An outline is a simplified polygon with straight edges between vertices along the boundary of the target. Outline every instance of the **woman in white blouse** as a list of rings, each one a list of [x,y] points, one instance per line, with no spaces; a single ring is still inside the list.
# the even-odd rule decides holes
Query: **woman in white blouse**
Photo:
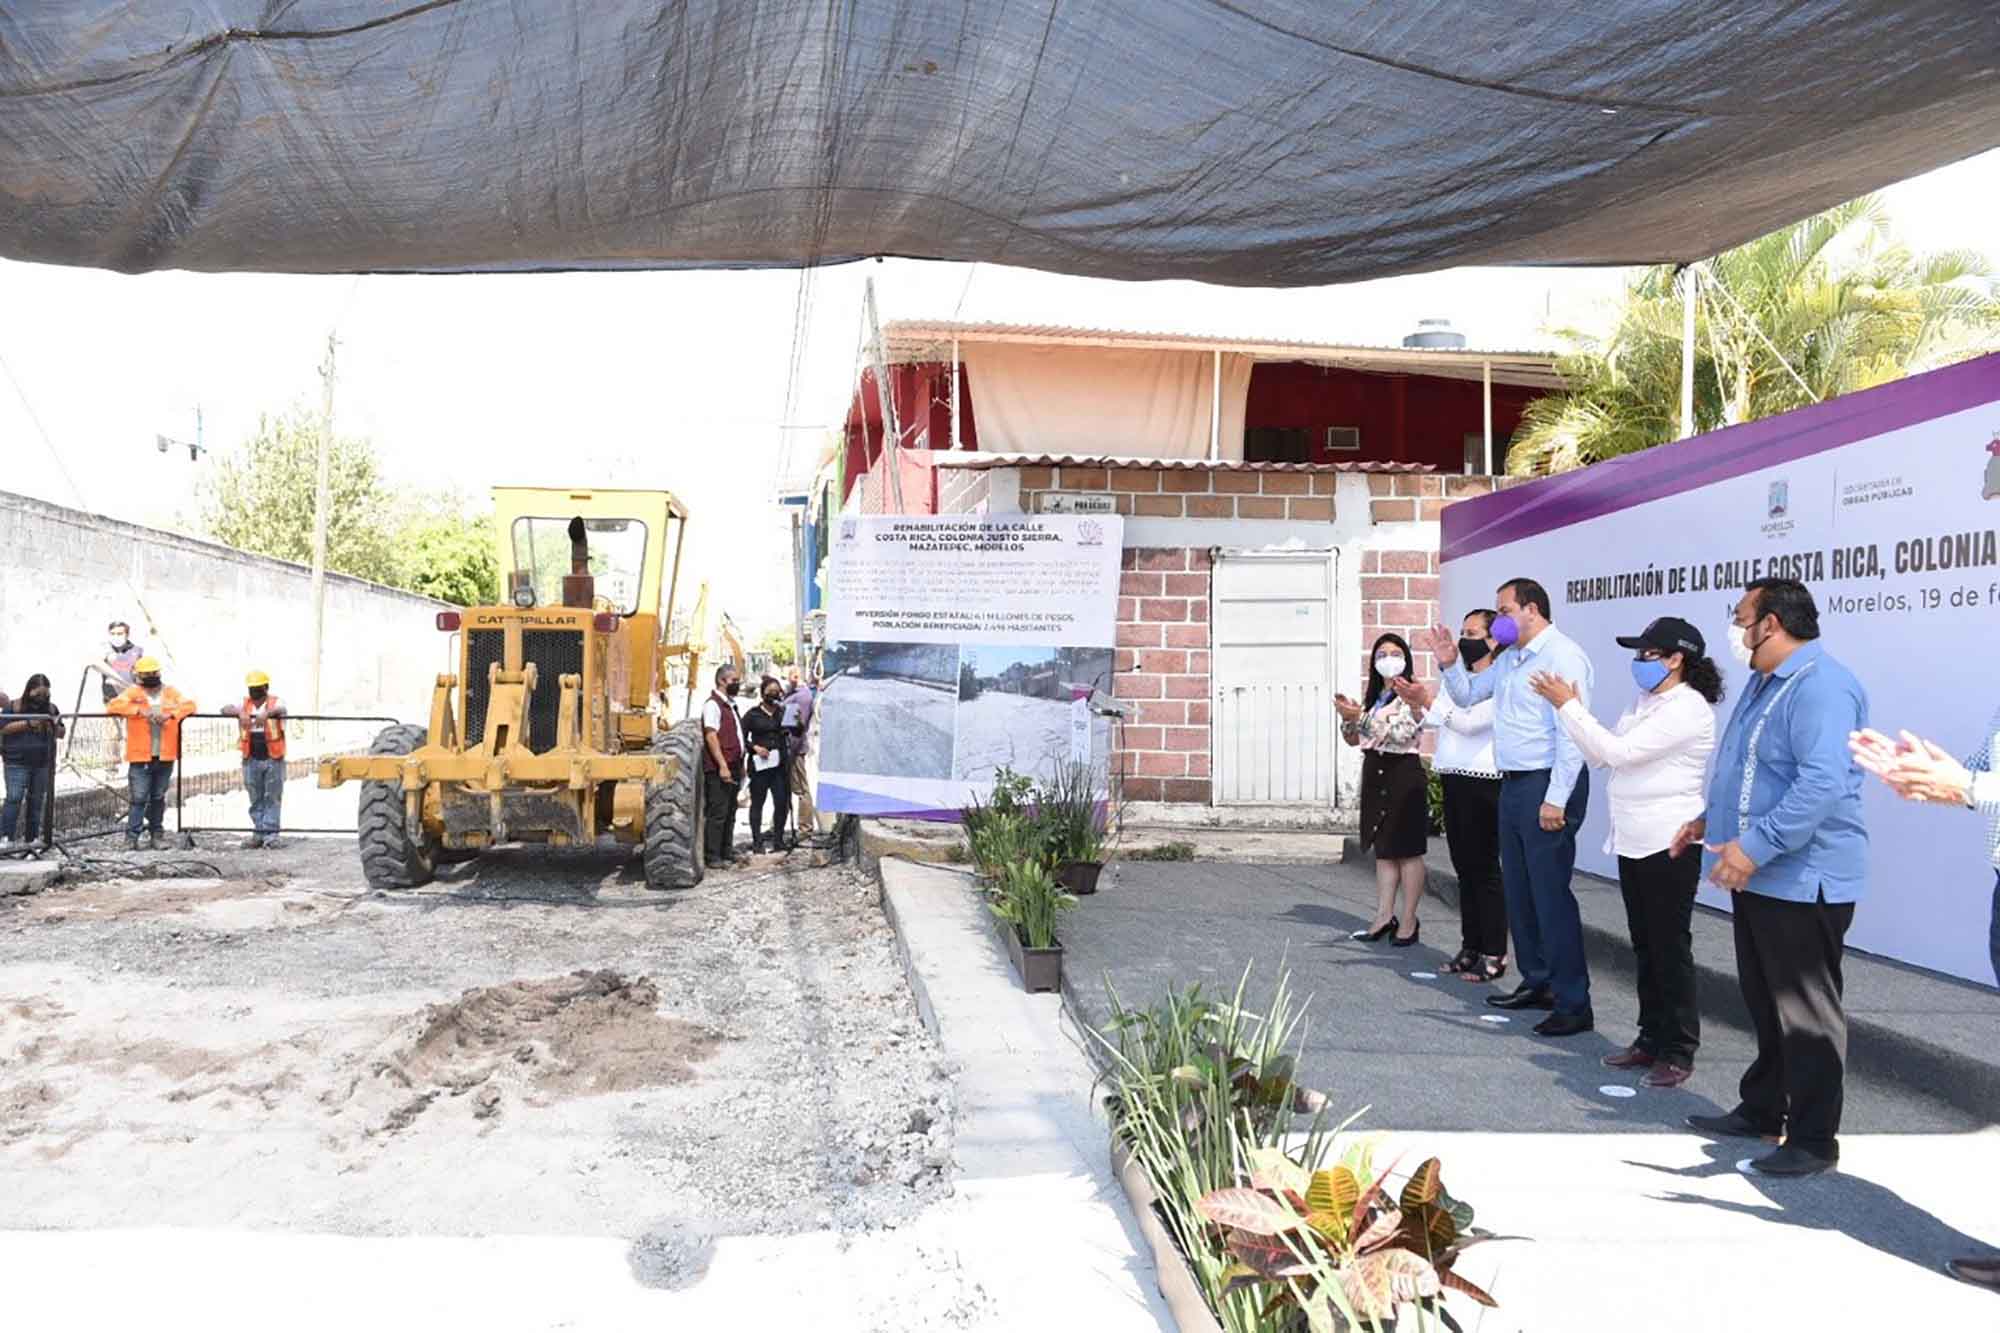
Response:
[[[1444,829],[1452,864],[1458,878],[1462,947],[1449,966],[1463,980],[1493,982],[1505,974],[1508,930],[1499,858],[1499,775],[1493,754],[1493,698],[1467,709],[1456,704],[1447,692],[1392,684],[1400,696],[1426,706],[1423,724],[1439,733],[1431,767],[1441,778]],[[1481,609],[1466,614],[1460,631],[1459,658],[1474,675],[1489,669],[1498,658],[1490,633],[1495,611]]]
[[[1618,645],[1636,651],[1630,668],[1640,694],[1611,731],[1590,715],[1568,683],[1548,673],[1538,673],[1531,683],[1554,706],[1563,725],[1591,764],[1613,769],[1609,790],[1611,829],[1605,851],[1615,851],[1637,966],[1640,1012],[1638,1037],[1628,1049],[1603,1058],[1608,1068],[1648,1070],[1643,1081],[1652,1087],[1675,1088],[1689,1077],[1700,1038],[1690,920],[1700,868],[1700,857],[1671,855],[1675,831],[1704,811],[1706,770],[1715,742],[1714,706],[1722,697],[1722,681],[1697,628],[1680,619],[1660,617],[1638,636],[1617,638]]]

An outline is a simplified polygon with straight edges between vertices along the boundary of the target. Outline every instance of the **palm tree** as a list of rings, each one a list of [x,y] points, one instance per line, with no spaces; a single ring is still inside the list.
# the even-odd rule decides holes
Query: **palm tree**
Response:
[[[1880,199],[1869,195],[1743,245],[1700,266],[1696,337],[1695,424],[1700,432],[1747,421],[1965,359],[2000,347],[2000,290],[1987,257],[1967,250],[1917,256],[1893,237]],[[1568,389],[1529,404],[1507,455],[1508,472],[1528,476],[1565,471],[1670,441],[1679,435],[1683,275],[1665,266],[1648,269],[1631,283],[1611,334],[1600,339],[1566,331],[1575,349],[1558,364]]]

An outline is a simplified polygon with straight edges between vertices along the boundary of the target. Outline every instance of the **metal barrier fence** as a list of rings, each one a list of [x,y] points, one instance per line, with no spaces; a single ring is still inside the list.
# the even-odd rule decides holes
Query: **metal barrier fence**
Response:
[[[10,850],[43,849],[126,832],[133,804],[124,749],[127,719],[103,713],[75,713],[60,719],[62,729],[31,848],[10,844]],[[183,720],[165,826],[173,836],[251,831],[248,796],[243,783],[240,724],[233,716],[199,713]],[[281,816],[284,832],[353,833],[359,786],[352,784],[322,792],[315,783],[317,764],[323,756],[365,752],[377,733],[396,718],[296,714],[286,720],[286,787]],[[27,829],[24,815],[18,827],[0,830],[0,837],[19,838]],[[0,714],[0,725],[29,717]]]

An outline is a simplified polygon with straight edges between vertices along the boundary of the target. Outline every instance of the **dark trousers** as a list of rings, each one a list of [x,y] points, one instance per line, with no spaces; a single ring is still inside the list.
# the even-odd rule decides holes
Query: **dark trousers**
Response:
[[[710,863],[719,863],[728,860],[733,852],[733,841],[739,784],[716,771],[704,770],[704,824],[705,860]]]
[[[1758,1054],[1741,1079],[1739,1113],[1768,1132],[1784,1131],[1787,1142],[1826,1158],[1838,1158],[1837,1138],[1843,1107],[1847,1028],[1842,1001],[1843,940],[1855,913],[1853,903],[1792,902],[1745,891],[1734,894],[1733,919],[1739,980],[1757,1038]]]
[[[1989,925],[1989,946],[1991,963],[1995,973],[1996,981],[2000,981],[2000,871],[1996,871],[1996,880],[1993,898],[1992,913]]]
[[[1548,790],[1549,772],[1541,771],[1508,774],[1503,780],[1499,810],[1501,871],[1514,954],[1524,986],[1551,991],[1556,1014],[1587,1017],[1592,1014],[1579,910],[1571,888],[1576,835],[1588,805],[1588,770],[1580,771],[1565,808],[1565,824],[1555,832],[1542,830],[1538,815]]]
[[[1458,880],[1463,949],[1489,957],[1501,957],[1507,953],[1507,914],[1499,860],[1499,822],[1500,780],[1445,773],[1441,778],[1443,790],[1443,822],[1451,861]]]
[[[173,760],[152,760],[132,763],[128,771],[128,789],[130,804],[127,834],[135,838],[148,827],[153,834],[162,834],[166,800],[172,789]]]
[[[1691,1068],[1701,1035],[1690,919],[1701,867],[1700,849],[1692,849],[1675,859],[1665,850],[1643,858],[1619,857],[1619,880],[1635,956],[1639,1005],[1638,1047],[1658,1059]]]
[[[752,769],[750,775],[750,802],[749,815],[753,844],[762,846],[762,815],[766,798],[770,799],[773,807],[772,845],[781,843],[788,820],[790,793],[787,765],[782,759],[776,767],[763,770]]]
[[[54,770],[52,762],[34,763],[10,760],[4,762],[4,805],[0,805],[0,840],[17,837],[23,842],[34,842],[42,830],[42,820]]]

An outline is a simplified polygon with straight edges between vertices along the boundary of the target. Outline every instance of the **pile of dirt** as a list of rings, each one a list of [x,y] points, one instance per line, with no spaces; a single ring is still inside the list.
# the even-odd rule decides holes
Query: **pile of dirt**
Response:
[[[391,1103],[371,1132],[392,1133],[410,1125],[440,1097],[472,1097],[473,1117],[484,1120],[498,1114],[508,1093],[533,1106],[559,1099],[680,1083],[694,1078],[694,1066],[711,1055],[722,1039],[718,1033],[658,1012],[659,990],[648,977],[630,979],[612,970],[580,970],[564,976],[471,989],[450,1003],[430,1005],[391,1036],[363,1073],[325,1099],[336,1104],[379,1102],[386,1093]]]

